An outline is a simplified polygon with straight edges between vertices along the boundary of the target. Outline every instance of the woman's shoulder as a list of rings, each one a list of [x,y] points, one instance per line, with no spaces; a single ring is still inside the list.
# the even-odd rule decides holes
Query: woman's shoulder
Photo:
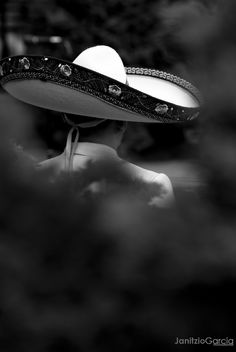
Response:
[[[173,205],[174,198],[174,194],[172,185],[171,181],[167,175],[163,173],[158,173],[151,170],[146,169],[131,163],[125,161],[125,168],[131,175],[133,179],[139,180],[143,182],[148,186],[153,187],[153,196],[151,200],[150,204],[154,205],[163,206],[163,207]],[[155,186],[157,191],[157,195],[155,195]]]
[[[166,183],[171,183],[169,178],[166,174],[162,173],[158,173],[148,169],[143,168],[135,164],[129,162],[125,162],[124,165],[125,169],[131,173],[135,178],[139,178],[143,180],[144,181],[148,182]]]

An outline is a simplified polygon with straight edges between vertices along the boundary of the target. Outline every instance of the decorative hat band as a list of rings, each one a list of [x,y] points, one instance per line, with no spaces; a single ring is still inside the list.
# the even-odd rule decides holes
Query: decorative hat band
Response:
[[[14,56],[16,57],[6,58],[0,61],[0,82],[7,91],[7,85],[9,82],[26,80],[39,80],[44,82],[48,82],[81,92],[99,99],[120,109],[126,110],[129,112],[138,114],[143,116],[151,122],[162,122],[166,123],[179,122],[185,122],[196,118],[199,114],[199,107],[186,107],[175,104],[159,99],[102,74],[73,63],[55,58],[43,56]],[[190,83],[174,75],[157,70],[134,67],[127,67],[126,70],[127,75],[139,75],[148,76],[166,81],[183,88],[193,96],[198,101],[200,106],[201,99],[199,91]],[[50,108],[50,106],[45,106],[45,108]],[[59,107],[55,109],[61,111]]]

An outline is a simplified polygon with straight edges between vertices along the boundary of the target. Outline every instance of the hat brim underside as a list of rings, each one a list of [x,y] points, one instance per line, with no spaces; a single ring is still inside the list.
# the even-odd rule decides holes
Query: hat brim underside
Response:
[[[81,115],[118,120],[137,122],[160,122],[164,123],[179,122],[183,122],[194,119],[199,114],[199,109],[180,106],[155,98],[149,95],[111,78],[69,62],[53,58],[47,58],[39,56],[16,56],[9,59],[5,59],[0,62],[1,68],[1,82],[5,90],[18,99],[24,102],[40,107],[48,109],[77,115]]]
[[[7,82],[4,88],[13,96],[20,100],[33,105],[44,108],[56,111],[78,115],[88,116],[105,119],[123,120],[135,122],[153,122],[153,120],[123,108],[114,105],[86,93],[82,93],[81,91],[57,84],[49,82],[45,82],[38,80],[22,80],[18,81]]]

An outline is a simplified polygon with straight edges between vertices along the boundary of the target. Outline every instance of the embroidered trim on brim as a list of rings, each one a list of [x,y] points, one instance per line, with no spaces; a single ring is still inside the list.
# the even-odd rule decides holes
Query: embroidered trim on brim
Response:
[[[64,87],[82,92],[93,96],[116,107],[137,113],[150,119],[154,122],[170,123],[175,122],[184,122],[195,119],[199,114],[199,108],[190,108],[177,105],[158,99],[108,77],[78,65],[62,60],[56,58],[41,56],[14,56],[16,57],[7,58],[0,61],[0,81],[3,87],[6,83],[16,80],[40,80],[64,86]],[[190,92],[200,103],[200,95],[197,89],[189,83],[175,76],[166,74],[161,71],[138,68],[126,68],[127,73],[148,75],[170,81],[174,84],[178,85]]]

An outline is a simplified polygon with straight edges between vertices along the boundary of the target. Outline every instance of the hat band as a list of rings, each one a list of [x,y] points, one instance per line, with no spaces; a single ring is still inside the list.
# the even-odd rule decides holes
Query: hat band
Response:
[[[0,61],[0,80],[3,87],[9,82],[16,80],[39,80],[62,86],[68,89],[76,90],[91,96],[122,110],[140,115],[147,118],[151,122],[173,123],[174,122],[185,122],[195,119],[199,114],[199,108],[181,106],[149,95],[111,78],[67,61],[61,60],[54,58],[42,56],[16,56],[11,58],[7,58]],[[155,80],[155,77],[171,81],[175,84],[184,88],[188,91],[193,94],[194,91],[191,84],[172,75],[166,75],[162,72],[135,68],[127,68],[127,73],[132,74],[152,75]],[[52,109],[52,107],[43,105],[43,100],[40,106]]]

